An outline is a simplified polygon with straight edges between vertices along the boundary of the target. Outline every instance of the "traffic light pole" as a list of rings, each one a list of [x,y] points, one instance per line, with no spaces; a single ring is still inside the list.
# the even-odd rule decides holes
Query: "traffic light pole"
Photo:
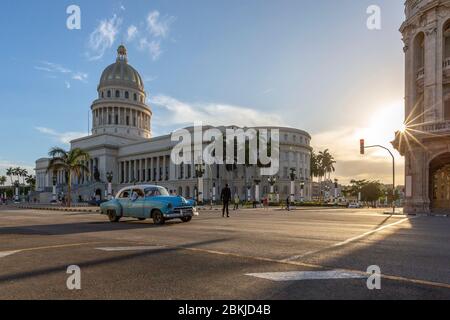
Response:
[[[395,158],[391,151],[387,148],[380,145],[375,145],[371,146],[364,146],[364,149],[375,148],[381,148],[388,151],[392,158],[393,168],[392,167],[393,179],[393,187],[392,191],[393,201],[392,206],[393,204],[393,214],[395,214],[395,208],[396,210],[395,201]]]

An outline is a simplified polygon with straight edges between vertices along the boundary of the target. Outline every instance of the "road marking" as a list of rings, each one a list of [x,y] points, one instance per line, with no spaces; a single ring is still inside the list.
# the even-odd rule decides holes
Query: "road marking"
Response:
[[[305,253],[298,255],[292,256],[282,260],[287,262],[297,260],[301,258],[327,250],[343,246],[350,243],[358,240],[367,236],[378,232],[383,230],[413,219],[418,217],[408,217],[410,218],[405,218],[395,222],[378,228],[364,233],[360,235],[353,237],[341,242],[333,244],[331,246],[312,251],[309,251]]]
[[[6,257],[7,256],[12,255],[20,251],[3,251],[5,252],[0,252],[0,258]]]
[[[304,271],[282,272],[261,273],[257,273],[245,274],[249,276],[278,282],[285,281],[292,281],[315,280],[321,280],[344,279],[358,279],[367,278],[368,275],[365,276],[358,272],[350,272],[339,270],[334,270],[330,271]]]
[[[280,260],[262,257],[254,256],[248,256],[243,254],[222,252],[218,251],[205,249],[184,247],[179,247],[177,248],[195,252],[200,252],[209,254],[213,254],[238,258],[245,259],[250,259],[258,261],[278,263],[284,264],[304,267],[308,268],[315,269],[329,270],[335,268],[332,266],[326,266],[314,264],[305,263],[296,261],[292,261]],[[450,284],[417,279],[409,278],[399,276],[384,274],[383,273],[382,278],[385,279],[403,282],[429,286],[450,289]],[[339,269],[342,271],[353,273],[358,273],[363,276],[367,277],[367,272],[363,271],[348,269]]]
[[[158,246],[133,246],[131,247],[111,247],[95,248],[98,250],[111,252],[120,251],[141,251],[154,250],[158,250],[166,247]]]

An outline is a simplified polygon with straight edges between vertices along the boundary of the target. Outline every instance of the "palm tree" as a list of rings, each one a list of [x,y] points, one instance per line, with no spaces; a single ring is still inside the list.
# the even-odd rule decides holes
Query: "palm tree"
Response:
[[[71,195],[72,175],[80,177],[82,173],[86,172],[89,173],[89,168],[83,163],[89,159],[89,154],[81,149],[77,148],[67,151],[61,148],[55,147],[50,150],[49,155],[52,159],[51,159],[47,170],[63,170],[66,174],[68,190],[68,206],[71,207]]]
[[[13,186],[13,176],[15,175],[15,171],[14,168],[11,167],[7,169],[6,172],[6,174],[9,178],[10,176],[11,186]]]
[[[314,151],[311,153],[310,164],[310,174],[312,179],[315,178],[317,178],[319,174],[319,164],[317,156]]]
[[[27,175],[25,179],[25,181],[32,189],[35,186],[36,182],[36,177],[32,175]]]
[[[325,177],[328,173],[328,180],[331,180],[331,173],[336,171],[335,170],[334,164],[337,162],[333,159],[335,158],[330,154],[328,149],[327,149],[322,152],[320,152],[322,168]]]
[[[0,176],[0,186],[4,186],[7,180],[7,177],[5,176]]]

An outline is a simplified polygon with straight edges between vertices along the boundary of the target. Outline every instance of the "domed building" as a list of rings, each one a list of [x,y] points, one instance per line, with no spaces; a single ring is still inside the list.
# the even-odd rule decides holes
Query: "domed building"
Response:
[[[117,60],[103,71],[97,88],[98,96],[91,106],[92,116],[92,135],[71,141],[71,148],[80,148],[90,153],[90,159],[86,164],[90,171],[79,177],[72,177],[72,199],[89,200],[93,197],[106,198],[108,178],[112,179],[113,192],[129,185],[144,183],[161,185],[175,193],[190,198],[195,198],[201,193],[205,201],[213,200],[226,183],[230,184],[233,194],[238,194],[242,200],[250,199],[258,199],[269,192],[270,188],[268,179],[259,176],[258,168],[250,168],[238,167],[230,172],[224,165],[210,165],[203,175],[203,190],[198,190],[199,181],[193,164],[174,165],[171,160],[171,152],[176,143],[171,141],[171,134],[153,138],[151,128],[152,112],[151,107],[146,104],[147,96],[142,79],[138,71],[129,64],[126,46],[121,45],[117,51]],[[264,128],[280,130],[280,168],[274,190],[283,199],[291,194],[291,168],[296,169],[295,197],[305,199],[311,198],[311,188],[309,182],[311,149],[310,144],[311,136],[306,132],[297,128]],[[50,202],[52,198],[53,183],[55,183],[59,194],[67,192],[66,173],[62,171],[48,172],[49,158],[43,158],[36,161],[36,191],[41,203]],[[222,132],[231,127],[220,127]],[[186,129],[193,133],[193,128]]]

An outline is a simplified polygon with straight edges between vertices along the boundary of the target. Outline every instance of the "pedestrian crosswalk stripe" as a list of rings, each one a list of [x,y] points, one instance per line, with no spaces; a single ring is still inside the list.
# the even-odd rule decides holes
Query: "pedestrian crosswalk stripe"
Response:
[[[338,270],[334,270],[330,271],[304,271],[282,272],[260,273],[251,273],[245,275],[274,281],[291,281],[314,280],[320,280],[343,279],[360,279],[369,277],[361,273],[353,272]]]
[[[130,247],[111,247],[95,248],[98,250],[111,252],[118,251],[139,251],[156,250],[164,248],[165,247],[159,246],[132,246]]]

